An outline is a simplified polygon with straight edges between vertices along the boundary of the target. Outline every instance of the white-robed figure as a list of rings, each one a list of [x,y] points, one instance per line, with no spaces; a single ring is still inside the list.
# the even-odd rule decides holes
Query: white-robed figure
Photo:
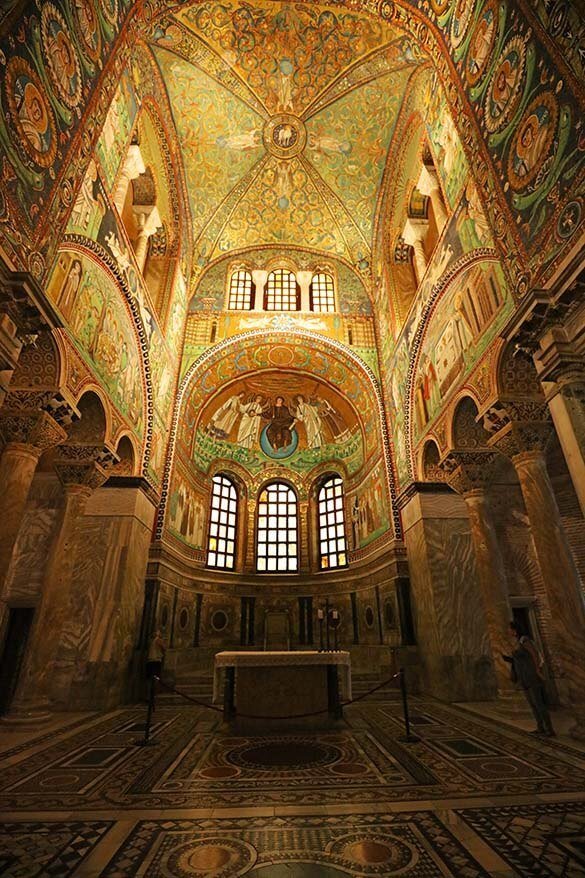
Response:
[[[306,402],[303,396],[297,396],[297,407],[295,417],[304,424],[307,436],[308,448],[315,448],[320,447],[323,443],[322,428],[322,424],[320,415],[316,405]]]
[[[221,407],[215,412],[210,421],[208,428],[208,432],[218,438],[224,439],[228,437],[238,417],[241,413],[241,400],[244,394],[242,392],[227,399]]]
[[[261,421],[262,403],[262,397],[257,395],[254,399],[246,404],[240,405],[240,411],[242,416],[238,431],[237,440],[237,444],[241,447],[248,449],[253,448],[258,442]]]

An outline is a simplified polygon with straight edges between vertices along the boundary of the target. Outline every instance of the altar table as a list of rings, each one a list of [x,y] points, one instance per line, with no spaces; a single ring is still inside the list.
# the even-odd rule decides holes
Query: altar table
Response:
[[[342,718],[339,681],[344,700],[351,700],[351,665],[349,651],[312,651],[225,651],[215,655],[213,698],[214,704],[220,701],[223,681],[224,720],[249,728],[261,728],[267,731],[300,725],[315,726],[331,724],[331,720]],[[253,719],[260,716],[271,719]],[[315,714],[308,718],[302,714]]]

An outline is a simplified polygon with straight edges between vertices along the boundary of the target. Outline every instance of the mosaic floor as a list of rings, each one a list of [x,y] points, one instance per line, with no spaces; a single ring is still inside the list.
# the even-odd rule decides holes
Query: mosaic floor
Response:
[[[217,715],[199,708],[172,706],[156,709],[151,747],[135,746],[142,737],[143,708],[129,709],[82,719],[12,747],[0,734],[0,875],[10,878],[130,876],[149,878],[186,878],[192,876],[271,878],[337,878],[341,876],[401,876],[412,878],[496,876],[541,878],[585,876],[585,754],[567,738],[540,740],[509,726],[431,701],[414,702],[412,719],[418,742],[404,743],[399,703],[378,701],[351,706],[336,730],[244,737],[223,732]]]

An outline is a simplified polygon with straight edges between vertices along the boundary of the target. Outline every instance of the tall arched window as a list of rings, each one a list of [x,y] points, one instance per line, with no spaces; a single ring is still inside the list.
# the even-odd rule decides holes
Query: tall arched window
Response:
[[[250,310],[253,304],[252,299],[253,287],[252,274],[243,268],[232,273],[230,281],[228,304],[228,309],[241,310]]]
[[[321,312],[331,312],[335,311],[335,301],[333,277],[329,274],[325,273],[317,273],[313,275],[310,286],[310,292],[311,310]]]
[[[296,281],[295,274],[285,269],[277,269],[270,273],[267,280],[265,296],[265,310],[288,311],[299,310],[300,306],[300,290]]]
[[[289,485],[279,482],[273,482],[263,488],[259,496],[258,509],[257,544],[257,571],[262,572],[298,572],[298,512],[296,495]]]
[[[338,476],[331,476],[324,481],[318,492],[318,515],[320,562],[320,569],[329,569],[347,566],[347,546],[345,532],[345,522],[343,488],[342,479]]]
[[[226,569],[233,569],[235,561],[237,514],[237,492],[233,481],[222,473],[213,477],[208,537],[207,565],[211,567]]]

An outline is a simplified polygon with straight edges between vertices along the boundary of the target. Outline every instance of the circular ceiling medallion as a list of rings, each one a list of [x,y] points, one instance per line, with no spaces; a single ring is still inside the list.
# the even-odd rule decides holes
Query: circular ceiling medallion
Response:
[[[291,158],[299,154],[305,147],[307,135],[305,126],[301,119],[291,114],[284,113],[273,116],[269,119],[264,128],[263,135],[264,146],[269,153],[279,158]]]

